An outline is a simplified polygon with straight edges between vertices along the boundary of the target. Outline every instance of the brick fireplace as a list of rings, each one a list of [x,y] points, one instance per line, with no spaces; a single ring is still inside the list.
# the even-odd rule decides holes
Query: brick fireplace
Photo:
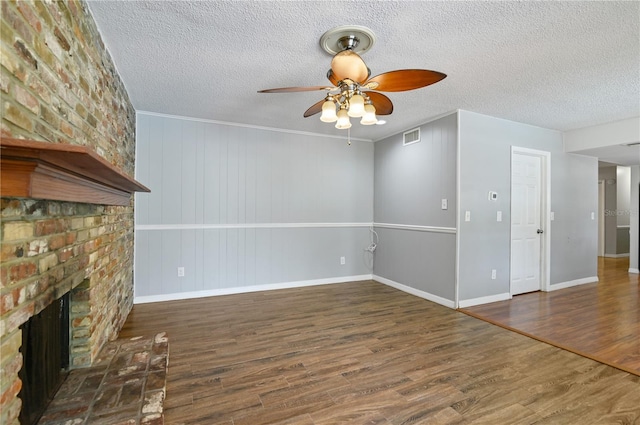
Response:
[[[1,340],[3,378],[2,415],[19,413],[19,401],[11,395],[21,389],[17,377],[22,361],[19,351],[22,336],[18,327],[65,293],[70,292],[70,368],[90,366],[102,347],[108,340],[116,337],[132,305],[132,273],[133,237],[131,208],[50,201],[4,198],[2,202],[3,231],[2,236],[2,273],[3,291],[0,309],[3,336]]]
[[[20,326],[65,293],[70,292],[70,369],[91,366],[104,344],[116,337],[132,307],[133,295],[133,197],[129,197],[126,205],[53,199],[39,195],[35,197],[9,196],[0,192],[1,243],[0,258],[0,423],[13,425],[18,423],[21,401],[18,394],[22,385],[17,373],[22,366]],[[0,89],[2,96],[2,120],[0,124],[0,137],[41,141],[56,145],[77,145],[86,147],[129,177],[133,176],[135,152],[135,112],[85,2],[72,0],[51,2],[39,1],[1,2],[2,37],[0,41]]]

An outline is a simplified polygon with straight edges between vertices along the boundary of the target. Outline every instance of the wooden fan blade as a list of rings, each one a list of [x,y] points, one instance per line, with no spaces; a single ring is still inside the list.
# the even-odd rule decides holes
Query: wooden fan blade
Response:
[[[336,77],[332,70],[330,69],[327,73],[327,77],[331,83],[335,86],[337,86],[339,81]]]
[[[305,118],[316,114],[322,111],[322,106],[325,101],[325,99],[323,99],[313,105],[305,111],[304,116]]]
[[[424,87],[438,82],[447,77],[445,74],[436,71],[416,69],[409,69],[405,70],[400,70],[392,71],[377,75],[369,80],[366,84],[373,82],[379,83],[375,90],[381,91],[394,92],[413,90]]]
[[[372,92],[364,92],[368,96],[376,110],[376,115],[390,115],[393,111],[393,105],[390,99],[386,96],[380,93]]]
[[[258,93],[280,93],[301,92],[310,91],[331,90],[335,87],[317,86],[312,86],[310,87],[293,87],[277,88],[262,90],[258,91]]]

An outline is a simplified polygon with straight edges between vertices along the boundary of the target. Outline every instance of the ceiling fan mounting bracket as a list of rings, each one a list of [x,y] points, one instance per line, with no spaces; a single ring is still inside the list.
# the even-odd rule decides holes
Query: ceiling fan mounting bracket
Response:
[[[342,37],[338,40],[338,44],[342,49],[343,50],[353,50],[357,47],[359,43],[359,39],[354,35],[349,35],[347,36]]]
[[[364,53],[372,48],[376,40],[375,35],[372,30],[363,26],[353,25],[337,26],[324,33],[320,40],[321,47],[329,54],[334,55],[345,50],[351,50],[359,54]]]

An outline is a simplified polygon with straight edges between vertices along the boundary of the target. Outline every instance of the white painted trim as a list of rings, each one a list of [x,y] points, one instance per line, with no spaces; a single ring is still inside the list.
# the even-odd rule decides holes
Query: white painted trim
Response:
[[[405,285],[377,275],[373,275],[373,280],[407,293],[450,308],[455,308],[455,302],[439,296],[420,290]]]
[[[175,119],[179,119],[189,121],[201,122],[228,126],[255,129],[300,135],[314,136],[318,137],[339,139],[346,140],[350,140],[347,136],[323,134],[304,131],[286,129],[262,126],[253,125],[207,119],[182,116],[159,113],[147,111],[136,111],[137,114]],[[351,141],[374,142],[370,139],[358,138],[351,137]]]
[[[459,109],[455,112],[457,113],[456,144],[456,229],[461,229],[461,149],[461,114]],[[454,308],[459,308],[459,296],[460,290],[459,286],[460,266],[460,256],[461,236],[461,232],[456,232],[455,258],[454,283],[454,298],[455,304]]]
[[[640,269],[636,268],[629,268],[628,272],[634,274],[640,274]]]
[[[217,229],[250,229],[263,228],[267,229],[278,228],[340,228],[371,227],[372,223],[240,223],[236,224],[164,224],[142,225],[136,225],[134,229],[147,231],[152,230],[194,230]]]
[[[509,293],[504,293],[500,294],[481,297],[472,299],[464,300],[459,301],[459,308],[465,308],[477,305],[485,304],[502,301],[508,300],[512,299],[512,295]]]
[[[341,283],[370,280],[372,279],[372,275],[368,274],[366,275],[360,275],[320,279],[269,284],[227,288],[204,290],[145,296],[134,297],[134,304],[139,304],[190,299],[226,295],[240,294],[244,293],[294,288]]]
[[[550,281],[551,247],[551,222],[550,218],[551,212],[551,152],[515,146],[511,146],[511,161],[510,165],[512,166],[514,153],[536,156],[542,158],[542,185],[545,192],[541,207],[541,220],[544,224],[544,228],[543,239],[541,245],[544,251],[541,256],[541,290],[545,291],[549,290]],[[509,277],[509,291],[511,295],[511,274]],[[510,251],[511,249],[511,224],[510,226]],[[511,191],[512,182],[510,182],[510,189]],[[512,270],[511,263],[510,270]]]
[[[372,227],[428,232],[439,233],[456,234],[456,228],[448,227],[444,227],[412,225],[389,223],[379,223],[358,222],[354,223],[247,223],[225,224],[137,224],[134,229],[143,231],[164,230],[194,230],[217,229],[248,229],[263,228],[267,229],[278,228],[366,228]]]
[[[630,253],[611,254],[606,254],[605,252],[604,257],[607,258],[619,258],[630,257]]]
[[[597,276],[593,276],[591,277],[583,278],[570,281],[562,282],[550,285],[547,291],[548,292],[563,289],[585,284],[598,282],[599,280]]]
[[[373,227],[385,228],[394,229],[409,230],[427,232],[443,233],[456,234],[456,228],[446,227],[427,226],[417,225],[396,224],[392,223],[377,223],[373,222]]]

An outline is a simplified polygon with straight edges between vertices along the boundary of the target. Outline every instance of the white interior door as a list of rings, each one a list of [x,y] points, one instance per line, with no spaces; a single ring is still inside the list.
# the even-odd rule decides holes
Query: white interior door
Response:
[[[511,208],[511,295],[541,290],[541,255],[542,225],[541,217],[542,203],[541,189],[542,185],[542,157],[513,152],[512,159]]]

